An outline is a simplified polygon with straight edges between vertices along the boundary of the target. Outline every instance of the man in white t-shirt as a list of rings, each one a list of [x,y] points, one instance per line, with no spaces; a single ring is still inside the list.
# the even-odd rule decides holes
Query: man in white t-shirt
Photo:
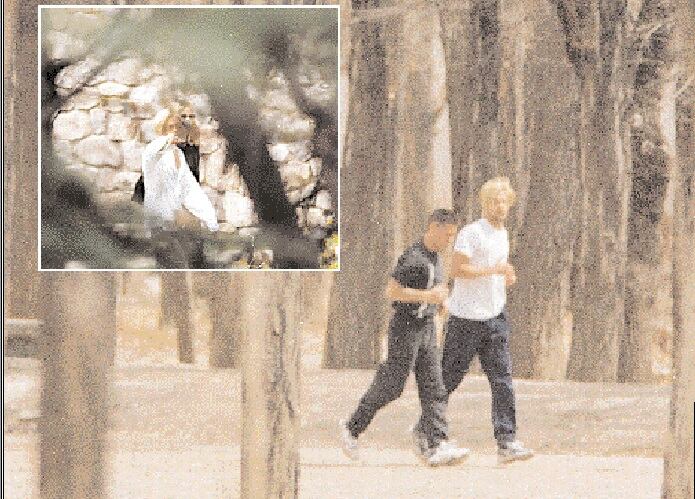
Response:
[[[495,437],[498,444],[498,458],[501,463],[530,458],[534,454],[516,439],[515,398],[512,383],[509,343],[510,327],[505,309],[506,299],[506,287],[514,284],[516,280],[514,268],[508,261],[509,241],[505,224],[509,211],[515,200],[515,194],[507,177],[497,177],[486,182],[481,189],[482,218],[462,228],[458,234],[454,248],[451,275],[455,278],[452,292],[446,304],[450,314],[446,327],[446,335],[443,349],[442,368],[444,383],[449,395],[457,388],[467,371],[474,356],[478,355],[482,367],[489,381],[492,394],[492,419]]]

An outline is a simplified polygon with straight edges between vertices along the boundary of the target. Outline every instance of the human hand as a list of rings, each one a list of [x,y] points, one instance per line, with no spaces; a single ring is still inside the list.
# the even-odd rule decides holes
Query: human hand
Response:
[[[447,287],[442,285],[440,285],[435,287],[430,290],[430,303],[440,306],[442,306],[449,295],[449,291]]]

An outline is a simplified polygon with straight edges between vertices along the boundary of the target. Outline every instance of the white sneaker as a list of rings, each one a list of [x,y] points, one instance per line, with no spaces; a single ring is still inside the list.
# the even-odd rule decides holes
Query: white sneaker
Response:
[[[439,466],[456,464],[470,455],[470,450],[465,448],[460,448],[448,441],[442,441],[435,449],[431,449],[427,458],[427,463],[431,466]]]
[[[345,455],[352,460],[359,460],[359,448],[357,438],[353,437],[347,426],[347,421],[343,419],[339,421],[339,435],[341,442],[341,447]]]
[[[522,442],[515,440],[498,446],[498,464],[506,464],[514,461],[530,459],[534,454],[532,450],[524,447]]]

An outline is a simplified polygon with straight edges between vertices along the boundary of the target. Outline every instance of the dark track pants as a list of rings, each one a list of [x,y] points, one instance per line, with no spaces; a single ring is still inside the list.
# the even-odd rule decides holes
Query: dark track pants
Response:
[[[380,365],[370,386],[360,401],[358,407],[348,422],[348,429],[355,438],[364,432],[379,409],[398,398],[402,392],[410,371],[414,369],[422,411],[420,430],[427,438],[429,447],[435,447],[442,440],[447,440],[447,425],[445,417],[447,394],[443,383],[439,351],[437,347],[435,326],[433,317],[418,318],[403,312],[396,311],[391,321],[388,336],[388,359]]]
[[[492,420],[494,435],[499,444],[515,439],[516,428],[515,411],[515,397],[512,383],[511,368],[511,359],[509,349],[509,339],[510,329],[506,312],[502,312],[498,317],[484,321],[476,321],[450,316],[446,326],[446,335],[444,343],[442,359],[442,374],[447,393],[451,394],[459,385],[468,370],[475,355],[479,356],[481,366],[489,381],[492,397]]]

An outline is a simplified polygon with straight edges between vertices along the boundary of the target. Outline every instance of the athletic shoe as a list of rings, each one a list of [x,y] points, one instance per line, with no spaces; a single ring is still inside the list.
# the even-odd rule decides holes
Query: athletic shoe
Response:
[[[524,447],[522,442],[515,440],[513,441],[501,444],[498,448],[498,464],[503,464],[515,461],[530,459],[534,455],[533,451]]]
[[[425,435],[419,431],[418,425],[412,425],[409,429],[412,439],[413,445],[413,449],[417,457],[421,459],[426,460],[427,456],[426,455],[429,451],[427,439]]]
[[[341,446],[344,453],[347,457],[353,460],[359,460],[359,450],[357,438],[353,437],[348,428],[346,420],[340,420],[339,425],[339,437],[341,441]]]
[[[464,448],[459,448],[447,441],[441,441],[437,447],[428,451],[426,460],[428,465],[435,467],[445,465],[451,465],[456,464],[468,456],[470,451]]]

